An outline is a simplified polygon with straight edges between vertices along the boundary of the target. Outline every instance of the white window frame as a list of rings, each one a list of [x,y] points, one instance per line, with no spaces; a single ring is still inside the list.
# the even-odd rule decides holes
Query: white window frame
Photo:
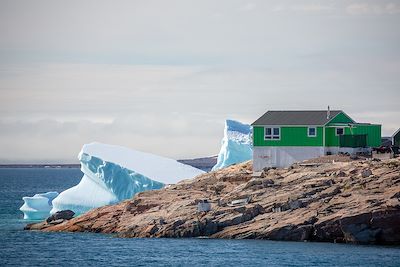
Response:
[[[307,136],[310,137],[317,137],[317,127],[311,126],[312,127],[308,127],[307,130]],[[310,135],[310,132],[309,132],[311,128],[315,129],[315,134],[314,135]]]
[[[264,127],[264,140],[271,141],[279,141],[281,138],[281,127],[273,126],[268,126]],[[276,135],[273,133],[275,128],[279,130],[279,135]],[[271,135],[266,135],[267,129],[271,129]],[[278,138],[273,138],[276,137]]]
[[[335,134],[336,136],[340,136],[345,134],[345,128],[343,127],[336,127],[335,130]],[[338,134],[338,129],[342,129],[343,133],[342,134]]]

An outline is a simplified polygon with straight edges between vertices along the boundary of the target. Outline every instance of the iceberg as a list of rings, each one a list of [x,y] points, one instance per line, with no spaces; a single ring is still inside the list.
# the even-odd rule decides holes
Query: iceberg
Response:
[[[23,197],[24,204],[22,205],[20,209],[24,214],[24,219],[31,220],[41,220],[46,218],[50,216],[50,212],[52,208],[52,203],[53,199],[59,195],[58,192],[48,192],[46,193],[35,194],[33,197]]]
[[[252,159],[252,149],[251,136],[252,130],[250,125],[241,123],[237,121],[231,120],[226,120],[225,125],[221,148],[218,157],[216,165],[211,170],[216,170],[224,168],[228,166],[246,161]]]
[[[126,199],[132,198],[136,193],[148,190],[160,189],[168,184],[173,184],[185,179],[189,179],[204,173],[202,170],[180,163],[175,160],[118,146],[98,143],[92,143],[84,145],[78,156],[81,164],[81,170],[84,174],[79,184],[60,193],[52,202],[53,206],[51,213],[52,214],[58,211],[70,209],[77,214],[81,214],[91,209],[102,206],[117,203]]]

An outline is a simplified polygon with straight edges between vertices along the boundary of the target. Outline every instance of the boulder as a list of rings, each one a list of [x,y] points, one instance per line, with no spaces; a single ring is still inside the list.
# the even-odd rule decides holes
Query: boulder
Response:
[[[341,191],[339,187],[337,186],[333,186],[335,187],[330,187],[326,189],[321,192],[320,193],[319,197],[321,198],[319,199],[329,198],[327,197],[332,197],[340,193],[341,193]]]
[[[258,204],[251,206],[244,206],[228,210],[231,211],[218,220],[218,227],[223,228],[229,226],[240,224],[251,220],[255,217],[265,212],[262,206]]]
[[[262,188],[263,181],[259,178],[254,178],[247,182],[247,183],[244,188],[247,189],[251,188],[254,189],[254,187],[261,186]]]
[[[334,219],[332,220],[318,222],[314,224],[314,230],[312,238],[312,240],[323,242],[339,242],[344,239],[343,238],[343,231],[341,230],[339,220]]]
[[[274,240],[295,241],[301,241],[310,240],[311,235],[313,230],[313,226],[311,225],[304,225],[298,226],[292,225],[288,225],[281,228],[275,229],[268,233],[267,232],[266,238],[269,239]]]
[[[294,210],[300,208],[304,207],[303,206],[303,202],[302,201],[297,199],[298,200],[292,200],[288,201],[288,205],[290,210]]]
[[[351,243],[362,243],[375,242],[378,231],[375,229],[371,229],[369,223],[371,219],[371,213],[366,213],[364,214],[356,215],[343,218],[340,221],[340,227],[343,232],[345,241]]]
[[[263,179],[262,183],[263,187],[269,187],[274,185],[274,181],[271,179]]]
[[[361,174],[362,178],[366,178],[372,175],[372,171],[370,169],[366,169],[362,171]]]
[[[72,210],[63,210],[55,213],[46,219],[47,224],[48,223],[51,223],[55,221],[56,221],[60,223],[62,222],[58,220],[68,220],[72,219],[75,214]]]
[[[340,170],[341,171],[337,171],[336,174],[337,177],[345,177],[346,175],[346,173],[345,172]]]
[[[378,231],[376,238],[376,243],[381,244],[385,244],[392,245],[399,244],[400,236],[400,210],[396,209],[397,210],[388,210],[384,211],[384,210],[373,212],[371,217],[370,224],[371,228]]]
[[[400,237],[400,210],[388,210],[386,211],[379,211],[370,213],[366,213],[354,216],[343,218],[340,221],[340,225],[343,232],[345,241],[350,243],[377,244],[397,244]]]

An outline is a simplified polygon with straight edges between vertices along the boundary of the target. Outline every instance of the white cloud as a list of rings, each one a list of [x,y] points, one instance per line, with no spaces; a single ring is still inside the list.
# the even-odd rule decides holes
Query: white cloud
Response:
[[[242,6],[241,6],[240,10],[246,11],[250,11],[255,9],[256,8],[256,4],[254,3],[248,3],[246,4]]]
[[[306,4],[298,5],[300,4],[291,5],[287,5],[279,4],[272,8],[273,13],[274,12],[286,12],[307,13],[314,13],[316,14],[321,13],[325,13],[334,11],[337,9],[331,4],[332,5],[320,4]]]
[[[385,15],[400,14],[400,4],[394,3],[365,3],[361,2],[359,3],[353,3],[347,6],[346,8],[346,12],[351,15]]]
[[[38,161],[48,161],[52,159],[60,161],[73,161],[83,143],[95,141],[121,145],[174,158],[181,158],[212,155],[218,152],[225,118],[230,118],[250,123],[268,109],[323,109],[329,104],[333,108],[342,109],[355,118],[366,122],[383,123],[385,133],[390,132],[400,116],[397,103],[399,70],[396,64],[385,67],[380,63],[375,65],[360,63],[353,66],[344,60],[330,63],[341,67],[313,69],[303,68],[250,69],[234,68],[221,68],[201,66],[143,66],[87,64],[34,64],[29,67],[16,65],[0,68],[0,146],[0,161],[11,160],[22,161],[28,158]],[[375,101],[381,97],[379,92],[384,92],[382,101]],[[360,110],[367,109],[369,113],[359,114]],[[376,82],[377,77],[385,82]],[[307,66],[305,60],[300,66]]]

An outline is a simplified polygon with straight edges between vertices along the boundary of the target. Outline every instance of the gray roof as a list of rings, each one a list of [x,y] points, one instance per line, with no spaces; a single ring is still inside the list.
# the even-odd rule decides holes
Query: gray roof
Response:
[[[340,113],[343,111],[337,110],[331,110],[329,120],[327,117],[327,110],[310,110],[308,111],[304,110],[299,111],[268,111],[258,119],[251,125],[324,125]]]

